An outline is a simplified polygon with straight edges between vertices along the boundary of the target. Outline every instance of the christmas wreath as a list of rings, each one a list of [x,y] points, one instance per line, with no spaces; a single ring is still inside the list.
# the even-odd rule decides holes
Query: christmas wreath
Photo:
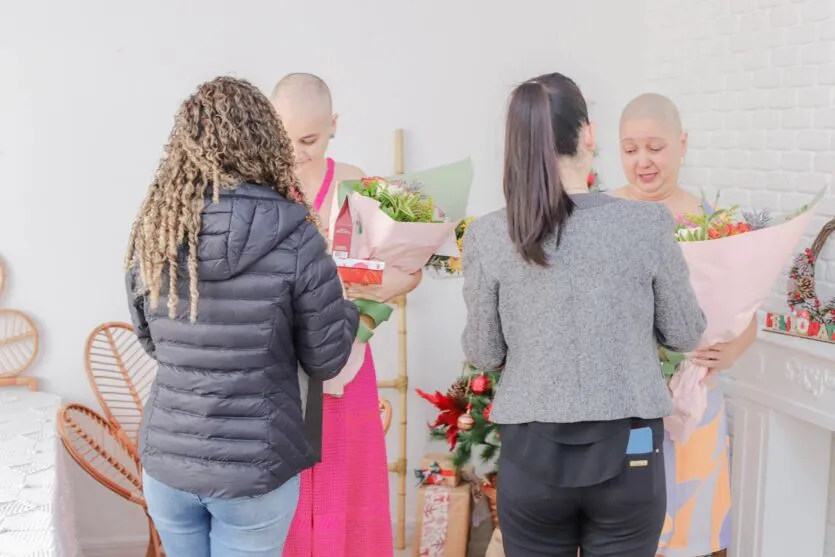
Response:
[[[828,325],[835,324],[835,296],[825,304],[821,301],[816,291],[815,270],[815,264],[829,235],[835,232],[835,218],[824,226],[811,248],[807,248],[795,258],[789,273],[788,296],[788,304],[792,311],[809,319],[809,321],[822,323]]]

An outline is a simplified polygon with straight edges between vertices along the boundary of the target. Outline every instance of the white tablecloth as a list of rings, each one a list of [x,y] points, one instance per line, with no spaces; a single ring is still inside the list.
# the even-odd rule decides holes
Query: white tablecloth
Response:
[[[0,388],[0,557],[77,557],[78,553],[73,516],[72,500],[66,471],[69,459],[57,435],[56,416],[61,404],[60,398],[52,394],[26,391],[18,388]]]

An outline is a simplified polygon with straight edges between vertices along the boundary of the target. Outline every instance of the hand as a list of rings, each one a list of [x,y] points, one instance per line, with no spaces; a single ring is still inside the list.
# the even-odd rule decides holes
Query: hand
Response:
[[[346,295],[349,300],[362,299],[385,303],[401,295],[408,294],[416,288],[422,279],[422,270],[412,274],[409,274],[387,265],[384,269],[382,283],[381,285],[370,285],[350,284],[346,285]]]
[[[688,356],[694,363],[708,368],[708,373],[704,380],[707,381],[715,372],[725,370],[731,368],[742,354],[749,348],[756,338],[758,325],[756,316],[754,317],[748,327],[737,337],[731,341],[726,343],[717,343],[710,347],[698,350]]]
[[[745,347],[740,346],[736,339],[727,343],[718,343],[706,348],[698,350],[689,354],[689,358],[694,364],[708,368],[708,372],[702,382],[704,385],[717,372],[729,369],[733,366],[744,351]]]

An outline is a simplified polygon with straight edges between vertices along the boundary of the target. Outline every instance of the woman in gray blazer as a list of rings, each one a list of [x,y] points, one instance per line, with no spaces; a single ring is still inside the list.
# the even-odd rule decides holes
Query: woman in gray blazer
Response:
[[[579,548],[586,556],[654,557],[663,524],[666,500],[663,453],[663,417],[672,413],[671,399],[658,362],[657,344],[682,353],[696,349],[706,324],[689,281],[688,269],[673,235],[674,221],[664,206],[589,193],[586,180],[592,165],[596,139],[585,101],[575,82],[556,72],[528,80],[513,90],[508,109],[503,183],[506,208],[484,216],[471,225],[464,239],[464,293],[468,314],[463,340],[466,356],[477,369],[503,369],[490,417],[499,425],[503,444],[499,465],[498,510],[507,557],[576,557]]]

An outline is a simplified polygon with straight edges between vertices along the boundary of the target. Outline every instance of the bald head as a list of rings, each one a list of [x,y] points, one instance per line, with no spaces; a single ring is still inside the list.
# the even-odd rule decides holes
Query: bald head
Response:
[[[326,83],[316,75],[305,73],[291,73],[282,78],[272,90],[271,99],[275,106],[293,106],[302,109],[319,109],[330,115],[332,111],[332,102],[330,90]]]
[[[641,120],[647,120],[652,121],[673,134],[682,134],[682,125],[678,109],[674,103],[666,96],[655,93],[645,93],[632,100],[624,109],[621,116],[620,125],[622,130],[625,123]]]
[[[287,75],[278,82],[271,93],[271,100],[293,145],[297,171],[301,175],[307,173],[305,169],[312,168],[313,174],[324,168],[329,141],[335,135],[337,124],[337,116],[333,114],[331,94],[327,84],[320,78],[310,73],[293,73]],[[321,183],[321,175],[317,179]]]

